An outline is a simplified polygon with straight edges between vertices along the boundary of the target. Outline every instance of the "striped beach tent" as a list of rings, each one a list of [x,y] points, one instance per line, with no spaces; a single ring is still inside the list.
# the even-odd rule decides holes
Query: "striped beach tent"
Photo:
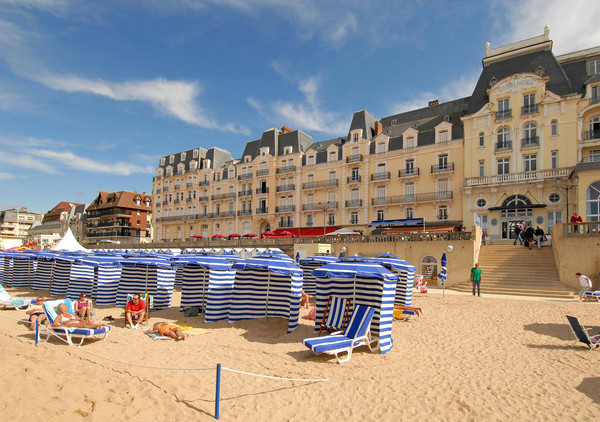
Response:
[[[251,258],[234,263],[233,267],[236,271],[229,315],[229,322],[264,317],[266,322],[267,317],[282,317],[288,319],[288,333],[296,329],[298,324],[303,278],[303,272],[291,259],[265,258]]]
[[[120,261],[122,269],[117,292],[116,306],[125,306],[128,294],[141,293],[147,293],[154,296],[154,309],[162,309],[170,307],[175,279],[175,271],[172,267],[172,261],[159,257],[129,257]]]
[[[317,279],[315,334],[318,330],[328,300],[330,295],[352,299],[352,308],[359,304],[374,307],[375,313],[371,326],[371,334],[373,339],[377,339],[378,343],[374,350],[379,348],[382,354],[388,352],[392,347],[393,342],[391,337],[395,294],[398,276],[380,265],[366,260],[346,259],[339,262],[327,264],[314,270],[313,274]]]
[[[123,258],[118,255],[92,255],[77,259],[72,264],[70,278],[67,293],[67,297],[74,300],[78,298],[81,293],[85,293],[95,300],[97,305],[108,305],[115,304],[120,272],[119,261]]]
[[[27,253],[11,253],[10,258],[12,261],[12,278],[10,284],[6,283],[11,287],[30,287],[34,278],[35,272],[34,267],[35,255]]]
[[[414,282],[414,278],[416,270],[415,266],[404,260],[395,257],[385,256],[389,254],[383,254],[369,260],[380,264],[399,276],[398,283],[396,289],[395,304],[410,306],[412,305],[412,294]]]
[[[6,253],[8,254],[3,254],[3,258],[2,260],[3,266],[3,270],[2,281],[4,285],[8,287],[12,286],[13,270],[13,261],[11,257],[10,259],[10,254]]]
[[[334,262],[338,262],[338,258],[334,257],[329,254],[316,254],[318,255],[310,256],[306,257],[299,260],[299,266],[304,272],[303,291],[309,295],[314,296],[316,295],[316,279],[313,275],[313,270],[322,266],[326,264]]]
[[[49,290],[51,285],[53,270],[55,262],[55,259],[58,254],[53,252],[43,252],[37,255],[37,265],[34,278],[31,285],[32,290]]]
[[[75,254],[63,253],[58,255],[54,258],[55,262],[54,263],[50,288],[50,294],[53,296],[66,296],[70,279],[71,268],[73,263],[77,258],[83,256]]]
[[[203,256],[191,256],[174,260],[174,265],[182,270],[182,279],[181,302],[180,310],[190,307],[199,307],[204,314],[206,323],[229,318],[228,317],[235,276],[235,272],[232,268],[232,262],[223,257]]]

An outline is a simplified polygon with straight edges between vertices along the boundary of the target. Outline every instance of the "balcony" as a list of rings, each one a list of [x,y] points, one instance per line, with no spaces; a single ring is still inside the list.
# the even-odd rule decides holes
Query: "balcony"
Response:
[[[101,231],[92,233],[88,233],[87,238],[93,238],[116,237],[138,237],[137,231],[133,231],[133,232],[128,229],[116,229],[118,230],[105,231]]]
[[[314,189],[318,188],[337,187],[338,185],[338,179],[326,179],[328,180],[323,180],[315,182],[309,182],[303,183],[302,188],[303,189]]]
[[[533,137],[529,137],[521,139],[521,148],[539,147],[539,137],[537,136],[531,136]]]
[[[168,205],[168,200],[164,200],[162,203],[163,207],[164,206]]]
[[[378,173],[371,174],[370,179],[372,181],[379,181],[390,180],[390,172],[376,172]]]
[[[200,202],[207,202],[209,201],[209,197],[205,195],[206,196],[200,196],[199,199]]]
[[[454,170],[454,162],[449,162],[451,163],[446,163],[434,165],[431,166],[431,174],[444,173],[449,172],[453,172]]]
[[[110,216],[122,215],[130,217],[130,214],[123,208],[111,208],[113,209],[109,209],[98,211],[88,211],[88,219],[101,218],[99,217]]]
[[[238,197],[245,197],[252,196],[252,191],[250,190],[246,190],[248,191],[242,191],[238,192]]]
[[[257,188],[256,190],[256,194],[265,194],[269,192],[269,188],[267,187],[263,187],[265,188]]]
[[[572,169],[571,166],[567,168],[553,169],[540,170],[532,172],[510,173],[501,175],[467,178],[465,181],[465,186],[472,186],[493,185],[505,183],[514,183],[525,182],[529,183],[533,180],[540,180],[548,179],[553,181],[558,177],[565,177],[569,175]]]
[[[539,112],[539,103],[531,105],[521,107],[521,115],[523,116],[528,115],[535,114]]]
[[[280,221],[278,225],[278,228],[290,228],[294,227],[294,225],[292,221]]]
[[[111,221],[103,220],[105,221],[100,221],[96,224],[92,224],[87,226],[89,228],[94,228],[113,227],[131,227],[131,223],[128,221],[123,220]]]
[[[288,185],[283,185],[277,186],[277,192],[284,192],[295,191],[295,184],[290,184]]]
[[[496,116],[495,119],[497,120],[508,119],[512,117],[512,110],[510,109],[507,110],[499,111],[496,112]]]
[[[168,186],[164,186],[162,190],[164,191],[162,192],[167,192],[169,191],[169,187]]]
[[[160,194],[161,192],[161,188],[156,188],[154,193],[156,194]]]
[[[347,178],[347,184],[360,183],[361,183],[361,177],[359,174],[358,176],[354,176],[350,177]]]
[[[345,207],[347,208],[358,207],[362,207],[362,202],[364,202],[360,199],[355,199],[351,200],[345,201]]]
[[[174,204],[179,204],[180,202],[180,200],[178,199],[174,199]]]
[[[600,139],[600,130],[592,130],[590,131],[584,131],[584,133],[583,140],[595,140]]]
[[[181,186],[180,184],[175,184],[174,187],[175,190],[179,190]]]
[[[212,195],[211,198],[213,200],[217,200],[232,199],[236,197],[236,196],[235,192],[229,192],[231,193],[218,194]]]
[[[187,187],[189,188],[193,186],[193,183],[191,182],[187,182],[186,184],[186,188]]]
[[[504,141],[502,142],[497,142],[495,145],[495,150],[496,152],[507,151],[511,151],[512,149],[512,141]]]
[[[315,203],[304,204],[302,207],[302,211],[324,211],[330,209],[337,209],[338,207],[338,202],[336,201],[331,201],[324,204],[323,203],[319,203],[315,204]]]
[[[398,172],[398,178],[406,178],[415,177],[420,175],[420,168],[410,168],[412,169],[400,170]]]
[[[268,213],[268,208],[266,207],[260,207],[256,209],[256,214],[264,214]]]
[[[402,195],[386,197],[374,198],[371,199],[371,205],[391,205],[413,203],[426,202],[447,201],[453,199],[453,191],[443,191],[441,192],[434,192],[415,194]]]
[[[284,206],[277,206],[276,209],[276,213],[294,212],[295,210],[295,206],[293,205],[288,205]]]
[[[252,210],[250,209],[244,209],[237,212],[238,217],[239,216],[247,216],[252,215]]]
[[[207,186],[209,185],[209,181],[207,180],[203,180],[205,181],[200,181],[198,185],[201,187],[203,186]]]
[[[230,211],[225,211],[220,213],[220,217],[225,218],[234,217],[236,216],[236,212],[232,210]]]
[[[246,173],[238,176],[238,180],[245,180],[252,179],[253,177],[253,173]]]
[[[267,169],[261,169],[257,171],[256,174],[257,177],[261,176],[265,176],[269,174],[269,170]]]
[[[276,170],[276,174],[281,174],[295,172],[296,170],[296,166],[294,165],[291,166],[281,167]]]
[[[186,198],[186,203],[191,203],[192,202],[192,198],[191,197],[187,197],[189,198]]]
[[[361,154],[356,154],[346,157],[346,163],[352,163],[359,162],[363,161],[363,155]]]

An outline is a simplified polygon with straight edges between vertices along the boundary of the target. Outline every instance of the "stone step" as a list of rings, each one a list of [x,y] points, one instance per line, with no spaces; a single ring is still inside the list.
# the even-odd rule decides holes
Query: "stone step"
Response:
[[[516,289],[496,287],[484,284],[481,289],[484,294],[499,294],[506,295],[529,296],[541,297],[558,298],[576,298],[575,294],[567,289],[558,290],[538,289]],[[450,287],[449,289],[467,293],[472,293],[472,283],[469,282]]]

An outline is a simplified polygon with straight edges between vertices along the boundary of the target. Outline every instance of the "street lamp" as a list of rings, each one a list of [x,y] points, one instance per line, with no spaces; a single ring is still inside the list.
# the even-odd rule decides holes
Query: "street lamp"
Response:
[[[327,235],[326,234],[326,212],[328,208],[328,203],[323,203],[319,202],[318,207],[318,208],[322,210],[324,214],[324,220],[323,231],[324,229],[323,236]]]
[[[569,191],[577,187],[580,177],[576,176],[572,179],[566,179],[556,178],[556,187],[565,191],[566,193],[566,214],[567,212],[566,218],[564,221],[568,222],[569,215]],[[562,184],[564,180],[564,185]]]

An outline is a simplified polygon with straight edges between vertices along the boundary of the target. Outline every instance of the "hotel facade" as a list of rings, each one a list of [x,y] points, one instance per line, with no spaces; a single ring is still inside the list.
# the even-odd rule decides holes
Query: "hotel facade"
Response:
[[[600,47],[555,58],[547,28],[544,35],[494,49],[487,47],[481,74],[472,96],[440,104],[434,100],[425,108],[376,119],[365,110],[354,113],[347,135],[315,143],[304,131],[286,128],[265,130],[260,139],[248,142],[240,158],[233,158],[230,152],[217,148],[198,148],[161,157],[153,182],[155,241],[185,241],[192,237],[286,231],[298,236],[321,235],[343,226],[363,233],[414,230],[416,224],[435,230],[457,230],[478,223],[490,238],[511,238],[515,224],[520,221],[550,229],[576,210],[588,221],[599,221],[600,184]]]

